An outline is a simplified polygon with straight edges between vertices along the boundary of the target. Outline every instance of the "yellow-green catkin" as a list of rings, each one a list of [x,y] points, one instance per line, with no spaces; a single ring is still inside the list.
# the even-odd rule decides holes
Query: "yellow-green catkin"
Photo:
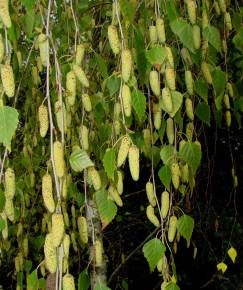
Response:
[[[88,150],[89,148],[89,143],[88,128],[84,125],[82,125],[81,132],[81,140],[82,146],[84,150]]]
[[[173,215],[173,216],[170,217],[169,224],[168,236],[168,240],[169,242],[173,242],[173,241],[175,237],[176,231],[177,217]]]
[[[140,169],[139,162],[139,150],[137,146],[136,145],[132,145],[129,149],[129,166],[131,175],[134,181],[137,181],[139,178],[139,167]]]
[[[161,214],[163,218],[164,219],[165,219],[168,213],[170,205],[170,196],[168,192],[166,191],[164,191],[161,196]]]
[[[81,43],[82,44],[78,44],[76,50],[75,58],[75,62],[77,65],[81,65],[82,61],[84,57],[85,48],[83,44]]]
[[[156,205],[156,199],[154,193],[153,183],[149,181],[149,182],[146,183],[146,192],[148,200],[151,206],[152,205],[154,208]]]
[[[10,98],[14,96],[15,92],[15,83],[13,70],[11,65],[9,64],[4,64],[6,65],[2,65],[1,70],[1,78],[3,86],[4,91],[6,95]]]
[[[123,105],[124,113],[126,117],[130,117],[131,115],[131,108],[132,110],[131,101],[131,93],[130,89],[128,85],[124,84],[122,87],[122,101]]]
[[[108,28],[108,39],[112,50],[115,55],[117,55],[120,51],[120,47],[121,47],[119,38],[118,33],[116,26],[112,25],[109,25]]]
[[[125,161],[128,155],[129,150],[131,142],[130,137],[128,135],[124,135],[126,136],[123,136],[120,147],[118,153],[117,163],[117,167],[121,167]]]
[[[72,70],[68,72],[66,76],[66,81],[67,99],[67,103],[71,106],[73,106],[75,104],[76,96],[76,78],[75,74]]]
[[[90,179],[95,190],[98,191],[101,187],[101,179],[98,171],[97,171],[95,167],[92,166],[88,168],[88,175]]]
[[[56,248],[53,243],[53,237],[51,233],[50,233],[46,235],[44,246],[45,264],[45,265],[47,269],[50,273],[55,273],[56,271],[57,265]]]
[[[52,216],[52,230],[51,232],[53,241],[52,241],[54,246],[57,247],[61,244],[64,234],[64,222],[63,215],[60,213],[53,213]]]
[[[68,273],[64,275],[63,278],[63,290],[75,290],[75,284],[74,277],[70,274]]]
[[[161,18],[157,18],[156,20],[156,24],[157,34],[159,42],[164,43],[165,43],[166,39],[165,31],[164,20]]]
[[[45,206],[51,214],[52,213],[53,213],[55,209],[55,203],[53,197],[52,180],[51,175],[47,173],[43,176],[42,181],[42,194]]]
[[[85,73],[82,68],[78,65],[77,64],[73,64],[73,71],[76,77],[83,87],[88,88],[89,86],[89,81]]]
[[[123,78],[124,82],[128,82],[129,79],[131,74],[132,68],[132,55],[130,50],[128,49],[123,49],[121,55],[121,68],[122,80]]]
[[[65,169],[64,152],[62,143],[59,141],[55,141],[53,145],[53,153],[54,163],[56,171],[57,176],[60,178],[64,176]]]
[[[160,85],[159,76],[158,72],[154,70],[153,69],[150,73],[149,77],[150,81],[150,86],[152,91],[155,96],[159,97],[161,93],[160,89]]]
[[[49,125],[49,123],[48,110],[46,106],[42,104],[42,105],[39,106],[38,111],[39,127],[40,136],[43,138],[45,137],[48,131]]]
[[[170,145],[171,143],[171,146],[174,142],[174,122],[172,118],[168,118],[166,121],[166,132],[167,138],[169,142]]]
[[[152,224],[154,224],[155,227],[159,227],[160,225],[160,223],[154,212],[154,207],[153,209],[152,205],[148,205],[146,209],[146,213],[147,217]]]
[[[5,198],[8,199],[13,199],[13,198],[15,194],[15,188],[16,190],[15,181],[15,173],[13,169],[9,167],[9,168],[6,169],[5,174]]]
[[[88,230],[87,221],[85,217],[81,216],[79,216],[77,221],[79,233],[80,239],[83,244],[87,244],[88,242]]]
[[[10,28],[12,24],[9,12],[9,1],[7,0],[0,0],[0,18],[3,24],[8,28]]]
[[[111,183],[108,189],[108,192],[110,196],[115,202],[118,206],[122,207],[123,205],[122,199],[121,198],[116,188]]]
[[[49,43],[47,38],[45,34],[41,33],[38,37],[37,41],[39,48],[40,53],[40,57],[42,65],[46,67],[47,65],[47,63],[49,55]]]

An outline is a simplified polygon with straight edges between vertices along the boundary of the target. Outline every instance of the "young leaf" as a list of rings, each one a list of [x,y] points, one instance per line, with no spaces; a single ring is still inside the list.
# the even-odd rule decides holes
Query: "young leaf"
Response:
[[[96,192],[95,195],[95,199],[102,222],[103,225],[107,225],[113,220],[116,215],[117,211],[117,207],[115,203],[112,200],[108,199],[108,195],[106,190],[102,189],[102,190]]]
[[[196,108],[196,114],[201,121],[205,123],[209,126],[210,126],[211,112],[209,105],[203,102],[202,102],[198,103],[198,104]]]
[[[155,46],[146,52],[146,57],[150,64],[153,65],[159,64],[162,65],[166,58],[166,52],[165,48],[164,48],[160,46]]]
[[[115,150],[113,149],[107,149],[103,158],[103,160],[102,160],[105,171],[107,174],[107,176],[113,180],[114,180],[115,161],[116,159]]]
[[[135,8],[136,8],[134,4],[133,5],[133,1],[125,0],[120,0],[119,2],[121,10],[123,16],[126,21],[132,22],[133,19],[135,14]]]
[[[90,285],[90,282],[88,272],[86,267],[79,275],[78,282],[78,290],[85,290],[89,289]]]
[[[193,35],[192,30],[192,26],[182,19],[176,19],[170,23],[170,26],[173,33],[178,36],[183,45],[189,49],[193,54],[195,51],[192,39]]]
[[[111,289],[101,282],[98,282],[95,286],[94,290],[111,290]]]
[[[223,262],[217,264],[217,269],[218,271],[222,271],[222,273],[226,273],[225,272],[227,269],[227,265]]]
[[[191,243],[190,242],[190,241],[194,227],[194,219],[191,217],[185,214],[178,219],[177,224],[177,229],[181,236],[182,236],[187,240],[187,244]]]
[[[37,270],[35,269],[32,273],[27,276],[27,290],[38,290],[38,285],[39,285],[38,281]]]
[[[4,192],[0,189],[0,212],[4,209],[5,201],[5,196]]]
[[[180,157],[185,161],[186,161],[191,168],[194,174],[196,174],[195,173],[197,169],[200,164],[202,155],[200,147],[196,144],[192,142],[186,142],[181,148],[179,152]]]
[[[132,106],[136,113],[140,122],[143,121],[144,121],[145,117],[146,107],[146,98],[143,93],[139,90],[134,89],[132,93]]]
[[[217,97],[223,94],[225,90],[226,82],[226,73],[220,70],[215,70],[213,71],[212,72],[213,86],[214,88],[216,97]]]
[[[164,146],[163,146],[160,152],[160,155],[161,159],[165,165],[170,165],[172,163],[173,159],[172,157],[174,156],[174,147],[171,145],[166,145]]]
[[[70,164],[72,168],[75,172],[80,172],[87,168],[91,166],[94,166],[94,164],[90,159],[88,155],[85,150],[83,150],[79,148],[75,148],[75,149],[72,153],[69,159]]]
[[[219,30],[215,27],[210,25],[203,30],[203,35],[207,40],[208,38],[209,43],[219,52],[221,52],[221,41],[220,34]]]
[[[0,143],[3,143],[9,149],[11,144],[11,140],[14,134],[18,124],[18,114],[17,110],[11,107],[6,106],[2,106],[1,108],[0,106]]]
[[[166,286],[165,290],[180,290],[180,289],[177,284],[173,283],[175,282],[171,282]]]
[[[207,103],[208,101],[208,87],[206,83],[203,79],[199,79],[197,80],[196,80],[194,84],[195,84],[195,90],[198,95]]]
[[[235,248],[231,247],[227,252],[229,256],[233,263],[235,263],[235,260],[237,256],[237,252]]]
[[[166,248],[164,244],[162,243],[160,239],[156,238],[154,238],[146,243],[143,247],[143,253],[149,265],[151,273],[154,270],[159,261],[163,256],[165,252]]]
[[[173,107],[173,111],[168,115],[173,118],[176,114],[177,112],[180,108],[182,104],[183,100],[183,95],[180,93],[176,91],[172,91],[171,94]],[[165,108],[163,103],[162,100],[163,99],[160,99],[159,104],[160,108],[164,111],[167,112],[166,108]]]
[[[4,219],[0,217],[0,232],[4,229],[6,225]]]
[[[171,175],[171,171],[169,166],[167,165],[165,165],[161,167],[158,173],[159,177],[161,181],[168,191],[170,191]]]

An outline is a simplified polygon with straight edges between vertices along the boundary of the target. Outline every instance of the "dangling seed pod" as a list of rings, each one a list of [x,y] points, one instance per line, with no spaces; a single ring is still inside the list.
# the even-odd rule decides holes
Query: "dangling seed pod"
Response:
[[[38,110],[39,126],[40,126],[39,129],[40,135],[43,139],[46,135],[49,127],[49,122],[48,111],[47,107],[45,105],[41,105]]]
[[[156,227],[159,227],[160,225],[160,223],[157,217],[155,216],[154,209],[151,205],[147,206],[146,211],[146,213],[147,217],[152,224]]]
[[[112,25],[109,25],[108,28],[108,37],[111,48],[114,54],[117,55],[120,51],[120,42],[116,26]]]
[[[122,87],[122,100],[124,112],[126,117],[130,117],[131,115],[131,92],[129,87],[125,84]]]
[[[44,175],[42,179],[42,194],[44,202],[44,203],[46,207],[50,213],[53,213],[55,209],[55,203],[53,198],[52,187],[52,179],[51,177],[48,173]]]
[[[123,78],[124,82],[128,82],[129,79],[131,74],[132,68],[132,55],[130,50],[128,49],[124,49],[121,54],[121,66],[122,80]]]
[[[64,154],[63,150],[63,146],[61,142],[57,141],[55,141],[53,145],[53,155],[56,172],[57,176],[60,178],[64,176],[65,168]]]
[[[128,155],[129,150],[131,141],[128,135],[124,135],[126,136],[123,136],[120,147],[118,153],[117,163],[117,167],[121,167],[125,161]]]
[[[1,71],[1,78],[3,86],[4,91],[9,98],[13,97],[15,93],[15,84],[13,70],[11,65],[7,64],[3,65],[2,64]]]
[[[173,241],[175,237],[176,231],[177,217],[175,216],[171,216],[169,222],[168,238],[169,243],[170,242],[174,242]]]
[[[137,181],[139,178],[139,150],[137,146],[136,145],[132,145],[129,149],[129,166],[131,175],[134,181]]]

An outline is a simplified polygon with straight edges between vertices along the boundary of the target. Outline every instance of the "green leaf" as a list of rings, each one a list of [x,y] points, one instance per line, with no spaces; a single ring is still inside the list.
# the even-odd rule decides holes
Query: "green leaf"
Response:
[[[37,0],[21,0],[22,3],[25,7],[27,11],[28,11],[34,8],[36,1]]]
[[[39,289],[46,289],[46,282],[45,278],[42,278],[38,280],[38,285]]]
[[[188,163],[188,164],[191,168],[194,174],[196,174],[195,173],[197,169],[200,164],[202,155],[201,150],[199,146],[193,142],[186,142],[180,149],[179,154],[182,159],[186,162]]]
[[[133,19],[135,14],[135,8],[136,8],[132,1],[128,0],[120,0],[118,3],[120,4],[120,8],[123,16],[126,21],[132,22]]]
[[[4,219],[0,217],[0,232],[5,228],[6,224]]]
[[[101,190],[96,192],[95,195],[95,200],[97,205],[101,220],[103,224],[107,225],[113,220],[117,213],[117,207],[115,203],[112,200],[108,199],[108,195],[106,190],[104,189]]]
[[[95,286],[94,290],[111,290],[111,289],[101,282],[97,282]]]
[[[171,0],[169,1],[165,1],[166,9],[167,14],[169,19],[169,22],[171,22],[177,19],[178,15],[178,13],[175,5],[175,1]]]
[[[196,108],[196,114],[201,121],[205,123],[209,126],[210,126],[211,112],[209,105],[203,102],[200,103],[199,102]]]
[[[136,113],[140,122],[143,121],[144,121],[145,117],[146,107],[146,98],[143,93],[139,90],[134,89],[132,93],[132,106]]]
[[[106,63],[104,59],[101,55],[97,54],[95,54],[95,61],[98,67],[100,73],[103,78],[103,79],[107,79],[109,75],[108,74],[107,64]]]
[[[85,290],[89,289],[90,285],[90,281],[88,273],[87,268],[85,269],[79,274],[78,283],[78,290]]]
[[[194,84],[195,84],[195,90],[198,95],[207,103],[208,101],[208,87],[206,83],[203,79],[199,79],[197,80],[196,80]]]
[[[141,80],[142,84],[144,84],[147,82],[146,75],[147,66],[147,62],[145,54],[144,41],[144,35],[138,30],[136,30],[135,35],[135,48],[137,53],[136,54],[136,58],[137,68],[140,80]]]
[[[178,219],[177,224],[177,229],[181,236],[182,236],[187,240],[187,244],[189,245],[192,234],[194,227],[194,219],[191,217],[185,214]]]
[[[116,166],[115,159],[116,161],[116,157],[115,150],[113,149],[107,149],[103,158],[103,160],[102,160],[105,171],[106,172],[108,177],[111,178],[114,182],[114,171]]]
[[[156,238],[154,238],[146,243],[143,247],[143,253],[149,265],[150,271],[152,272],[155,268],[159,261],[163,256],[165,252],[166,248],[164,244],[162,243],[160,239]]]
[[[24,29],[27,35],[30,37],[32,33],[34,27],[35,19],[35,14],[34,10],[29,10],[27,14],[24,17]]]
[[[0,106],[0,142],[4,144],[9,149],[11,145],[11,140],[14,135],[16,129],[18,124],[18,114],[17,110],[11,107],[6,106],[2,106],[1,108]]]
[[[165,48],[160,46],[155,46],[146,52],[146,57],[150,64],[153,65],[160,64],[161,66],[165,60],[167,55],[166,52]]]
[[[5,201],[5,196],[4,192],[0,189],[0,212],[4,209]]]
[[[233,42],[236,48],[242,51],[243,53],[243,28],[241,28],[238,32],[233,38]]]
[[[220,33],[218,29],[216,27],[209,25],[203,31],[203,35],[209,42],[217,51],[221,52],[221,42]]]
[[[229,256],[233,263],[235,263],[235,260],[237,256],[237,252],[235,248],[231,247],[227,252]]]
[[[113,75],[106,80],[106,85],[109,91],[110,95],[111,96],[112,96],[116,93],[117,93],[120,87],[120,82],[121,82],[120,78],[116,77],[118,76]]]
[[[226,73],[220,70],[216,70],[212,71],[213,86],[214,88],[216,97],[223,95],[225,90],[226,82]]]
[[[158,173],[159,177],[161,181],[168,191],[170,191],[171,175],[171,171],[169,166],[165,165],[161,167]]]
[[[38,285],[39,285],[38,281],[37,270],[36,268],[32,273],[27,276],[27,290],[38,290]]]
[[[75,148],[71,155],[69,159],[70,164],[72,168],[75,172],[80,172],[89,167],[94,166],[94,164],[90,159],[88,155],[85,150],[83,150],[78,147],[76,148]]]
[[[170,145],[166,145],[164,146],[163,146],[160,152],[160,155],[161,159],[165,165],[170,165],[172,163],[174,154],[174,146]]]
[[[173,283],[175,282],[171,282],[166,286],[165,290],[180,290],[180,289],[177,284]]]
[[[183,45],[186,47],[193,53],[195,52],[194,45],[192,39],[193,37],[192,26],[182,19],[176,19],[170,23],[170,26],[173,33],[178,36]]]

